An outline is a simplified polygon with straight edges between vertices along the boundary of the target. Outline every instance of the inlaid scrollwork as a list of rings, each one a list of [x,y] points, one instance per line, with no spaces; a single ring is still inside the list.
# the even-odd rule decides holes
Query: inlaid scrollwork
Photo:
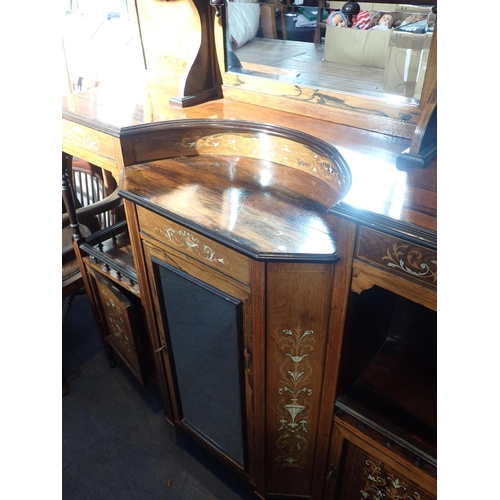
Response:
[[[365,477],[365,486],[360,492],[360,500],[378,500],[382,499],[405,500],[423,500],[423,497],[407,482],[398,478],[393,474],[387,471],[383,471],[381,467],[369,460],[365,460],[366,467],[363,470]]]
[[[134,345],[130,341],[125,326],[125,322],[122,309],[118,306],[112,296],[109,295],[107,289],[104,287],[100,287],[100,294],[105,299],[104,304],[106,308],[106,313],[109,329],[115,339],[126,351],[130,352],[134,349]]]
[[[98,151],[100,146],[99,139],[92,132],[88,130],[84,130],[79,127],[75,125],[71,126],[63,122],[63,136],[73,143],[78,143],[84,146],[89,149],[94,149],[92,150]]]
[[[437,283],[437,270],[433,271],[427,263],[423,259],[423,255],[419,250],[413,249],[408,245],[399,245],[395,242],[392,246],[387,248],[385,257],[381,259],[387,262],[387,266],[391,268],[400,270],[410,275],[420,278],[430,279],[433,283]],[[437,260],[431,260],[430,263],[437,266]]]
[[[306,453],[309,443],[307,438],[310,408],[308,398],[313,392],[308,385],[311,374],[313,370],[308,361],[309,355],[313,349],[314,340],[313,335],[315,331],[297,328],[293,331],[288,329],[282,331],[284,336],[280,340],[280,347],[284,355],[284,361],[280,368],[282,386],[278,390],[278,394],[287,396],[280,400],[277,408],[278,412],[279,424],[278,432],[279,436],[276,442],[279,452],[275,460],[281,465],[288,467],[302,467],[306,465]]]
[[[187,248],[195,253],[200,257],[212,263],[217,263],[222,265],[226,265],[230,267],[224,257],[216,254],[212,248],[200,242],[199,238],[187,231],[179,229],[167,228],[164,230],[154,226],[153,231],[167,238],[177,246]]]
[[[303,169],[341,188],[344,184],[344,176],[334,162],[326,157],[301,144],[285,138],[273,137],[271,141],[267,135],[264,139],[255,134],[216,134],[209,136],[205,136],[196,140],[185,138],[180,142],[176,143],[176,146],[188,149],[194,149],[200,154],[220,151],[221,153],[233,152],[238,155],[258,158]]]

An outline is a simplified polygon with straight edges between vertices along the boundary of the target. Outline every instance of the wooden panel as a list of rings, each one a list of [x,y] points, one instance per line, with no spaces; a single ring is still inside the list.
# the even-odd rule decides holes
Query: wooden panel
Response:
[[[266,375],[266,494],[295,495],[302,498],[311,498],[320,408],[325,353],[327,341],[333,271],[333,265],[303,264],[268,264],[267,285],[268,302],[267,306],[266,359],[267,366]]]
[[[138,0],[136,2],[146,63],[148,70],[160,70],[165,72],[165,79],[176,75],[180,78],[186,66],[197,52],[199,44],[199,36],[196,32],[200,29],[196,10],[191,2],[173,2]],[[194,36],[187,36],[190,32]]]
[[[139,381],[144,385],[144,377],[140,358],[142,354],[142,346],[137,336],[137,327],[134,306],[113,283],[105,277],[91,269],[88,269],[90,274],[94,279],[94,284],[99,301],[99,306],[103,319],[107,326],[105,340],[112,346],[114,350],[122,359]]]
[[[380,498],[408,500],[435,500],[437,496],[437,487],[435,478],[428,476],[390,451],[381,450],[379,446],[367,438],[358,436],[356,429],[340,425],[339,421],[335,418],[334,431],[334,445],[332,451],[337,452],[337,456],[332,458],[332,469],[338,473],[336,494],[332,495],[332,490],[325,500],[349,500],[361,498],[368,500],[376,500]]]
[[[233,278],[244,284],[250,284],[250,262],[248,258],[198,233],[151,212],[141,207],[137,207],[140,229],[142,233],[146,234],[167,246],[199,260],[208,266]]]
[[[437,251],[392,236],[373,229],[362,226],[359,232],[355,257],[385,271],[415,282],[435,290],[437,289]]]
[[[116,152],[116,141],[112,136],[104,133],[67,120],[62,119],[62,150],[74,156],[85,160],[100,167],[110,171],[115,179],[118,179],[118,172],[121,161],[119,158],[120,154]]]
[[[124,205],[132,250],[136,266],[139,288],[141,292],[141,300],[145,322],[147,326],[147,333],[154,367],[155,377],[160,386],[164,402],[166,418],[173,425],[172,395],[170,392],[164,374],[164,366],[162,353],[158,350],[161,346],[156,324],[155,319],[155,313],[151,298],[156,291],[153,286],[151,289],[148,279],[143,247],[141,242],[136,211],[136,207],[127,200],[124,200]]]

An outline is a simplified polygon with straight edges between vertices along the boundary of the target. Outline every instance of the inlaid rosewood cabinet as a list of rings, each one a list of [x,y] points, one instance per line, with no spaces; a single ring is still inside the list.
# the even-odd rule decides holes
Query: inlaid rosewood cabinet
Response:
[[[164,368],[167,406],[171,421],[189,431],[255,485],[256,493],[263,498],[320,498],[328,451],[335,381],[342,336],[342,311],[337,307],[348,299],[350,259],[339,259],[339,249],[352,255],[356,225],[333,215],[327,210],[341,199],[350,183],[349,171],[335,148],[304,134],[247,122],[212,122],[200,120],[130,135],[127,163],[132,164],[123,171],[121,190],[129,223],[137,232],[130,234],[144,262],[142,289],[150,300],[150,320],[157,342],[158,361]]]
[[[436,389],[437,231],[436,185],[437,159],[423,145],[430,141],[437,100],[435,31],[420,104],[313,89],[244,75],[225,71],[224,15],[215,17],[207,3],[182,1],[157,3],[156,8],[197,10],[202,23],[193,16],[191,34],[201,34],[200,52],[179,72],[146,70],[143,84],[124,78],[119,88],[99,88],[68,96],[63,100],[62,150],[104,168],[120,181],[130,239],[126,246],[129,262],[117,268],[134,272],[121,275],[89,257],[82,264],[93,287],[93,302],[106,302],[117,287],[144,317],[136,325],[125,300],[114,298],[121,320],[111,313],[117,335],[124,325],[141,336],[108,338],[140,379],[144,367],[153,372],[162,390],[167,419],[193,436],[252,484],[258,498],[278,500],[328,500],[433,499],[437,497]],[[184,38],[162,37],[168,47],[168,63],[191,51]],[[137,364],[129,340],[146,345],[146,362]],[[397,158],[425,158],[425,168],[406,168]],[[119,265],[120,251],[108,257]],[[144,48],[148,67],[153,60]],[[215,46],[220,67],[215,68]],[[138,10],[147,12],[146,1]],[[222,2],[212,1],[220,11]]]

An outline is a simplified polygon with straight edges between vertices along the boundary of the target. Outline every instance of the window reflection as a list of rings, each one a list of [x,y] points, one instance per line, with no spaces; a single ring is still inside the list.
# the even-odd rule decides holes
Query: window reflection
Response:
[[[119,83],[144,66],[142,51],[136,25],[131,18],[128,8],[127,0],[66,0],[63,4],[63,45],[71,88],[73,92],[99,86],[105,83]]]
[[[350,206],[357,207],[383,214],[395,219],[399,219],[402,213],[408,186],[407,179],[407,173],[396,169],[393,163],[369,155],[349,150],[342,153],[348,163],[357,166],[351,172],[353,178],[351,187],[343,201]],[[357,182],[357,179],[362,179],[362,182]],[[390,200],[389,205],[386,200]]]

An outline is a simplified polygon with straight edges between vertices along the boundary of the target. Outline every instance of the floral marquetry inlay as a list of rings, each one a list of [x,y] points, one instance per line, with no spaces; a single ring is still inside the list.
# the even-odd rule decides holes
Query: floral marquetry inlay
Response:
[[[381,232],[362,225],[358,238],[356,257],[359,259],[415,282],[422,283],[431,288],[437,288],[437,253],[436,249],[426,247]]]
[[[179,247],[182,247],[195,253],[200,257],[212,263],[216,263],[227,266],[229,265],[223,256],[219,255],[209,246],[201,242],[198,237],[185,230],[170,228],[163,230],[155,226],[154,231],[166,237],[174,244]]]
[[[310,148],[304,145],[286,138],[266,136],[262,137],[257,134],[231,134],[218,134],[207,136],[194,140],[186,138],[175,146],[196,150],[198,154],[216,153],[236,155],[262,159],[297,168],[310,173],[340,188],[344,185],[344,176],[334,162],[325,156],[319,154]]]
[[[133,345],[128,336],[122,309],[117,305],[113,297],[110,295],[105,287],[100,287],[100,293],[102,298],[105,299],[104,304],[106,311],[107,322],[110,331],[114,338],[115,342],[119,343],[127,352],[131,352],[134,348]]]
[[[415,277],[423,278],[427,278],[433,283],[437,283],[437,270],[432,270],[429,265],[423,259],[422,252],[416,249],[412,249],[409,245],[399,245],[395,242],[392,246],[387,248],[386,255],[382,260],[387,261],[387,266],[391,268],[400,270]],[[430,260],[430,263],[437,267],[437,260]]]
[[[370,460],[366,460],[364,470],[365,486],[360,492],[360,500],[379,500],[383,499],[392,500],[423,500],[427,498],[416,491],[414,487],[407,481],[397,478],[396,475],[388,471],[384,471],[381,466],[379,466]]]
[[[280,347],[285,359],[280,367],[281,381],[278,393],[284,396],[279,402],[277,410],[278,410],[279,425],[278,430],[279,436],[276,443],[279,451],[276,460],[280,465],[288,467],[302,467],[306,465],[306,452],[309,445],[308,436],[308,429],[310,409],[309,398],[313,392],[309,385],[309,380],[313,370],[308,359],[314,345],[313,330],[304,330],[298,328],[293,331],[287,329],[282,331],[283,336],[280,340]]]
[[[100,146],[98,137],[90,130],[85,130],[76,125],[72,125],[68,124],[63,121],[63,127],[62,132],[64,137],[73,143],[77,143],[88,148],[93,150],[98,151]]]

